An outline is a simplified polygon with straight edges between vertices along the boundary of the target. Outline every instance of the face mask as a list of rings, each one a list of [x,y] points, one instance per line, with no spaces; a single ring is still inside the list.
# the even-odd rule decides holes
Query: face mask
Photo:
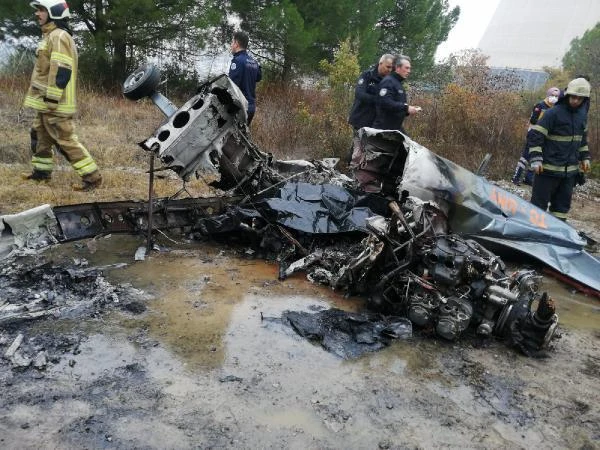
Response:
[[[548,102],[551,104],[555,104],[558,100],[558,97],[556,96],[549,96],[548,98]]]

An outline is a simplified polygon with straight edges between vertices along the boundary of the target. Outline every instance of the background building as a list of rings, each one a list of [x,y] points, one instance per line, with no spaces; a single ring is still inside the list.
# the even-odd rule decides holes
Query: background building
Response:
[[[501,0],[478,46],[482,52],[490,57],[488,63],[491,67],[527,69],[539,72],[544,66],[561,67],[562,58],[568,49],[572,40],[583,35],[585,31],[595,26],[600,20],[600,0]]]

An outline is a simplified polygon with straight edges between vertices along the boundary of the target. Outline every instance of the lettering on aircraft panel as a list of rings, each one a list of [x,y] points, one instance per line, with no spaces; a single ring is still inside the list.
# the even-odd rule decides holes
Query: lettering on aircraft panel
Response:
[[[545,220],[546,218],[546,214],[542,212],[536,207],[509,194],[504,192],[501,192],[493,188],[490,197],[491,201],[497,205],[503,212],[509,216],[513,216],[517,217],[522,216],[533,225],[539,228],[546,229],[548,228]]]

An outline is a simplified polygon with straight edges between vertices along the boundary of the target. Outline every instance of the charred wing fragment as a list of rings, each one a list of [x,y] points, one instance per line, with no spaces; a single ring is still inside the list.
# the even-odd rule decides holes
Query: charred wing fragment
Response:
[[[306,338],[321,345],[327,350],[344,359],[355,358],[366,352],[371,352],[379,350],[390,344],[393,339],[404,339],[412,337],[412,327],[410,321],[401,317],[387,317],[373,313],[350,313],[336,309],[330,309],[315,313],[288,311],[283,314],[282,319],[287,322],[297,333]]]

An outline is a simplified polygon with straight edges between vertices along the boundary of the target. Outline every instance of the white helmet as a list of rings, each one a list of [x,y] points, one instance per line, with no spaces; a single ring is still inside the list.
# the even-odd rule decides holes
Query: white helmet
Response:
[[[35,0],[30,2],[30,6],[34,8],[43,7],[48,11],[49,18],[54,20],[65,19],[70,18],[70,12],[69,7],[65,0]]]
[[[569,83],[565,92],[566,95],[572,95],[582,97],[590,97],[591,91],[591,85],[586,79],[582,78],[576,78]]]

